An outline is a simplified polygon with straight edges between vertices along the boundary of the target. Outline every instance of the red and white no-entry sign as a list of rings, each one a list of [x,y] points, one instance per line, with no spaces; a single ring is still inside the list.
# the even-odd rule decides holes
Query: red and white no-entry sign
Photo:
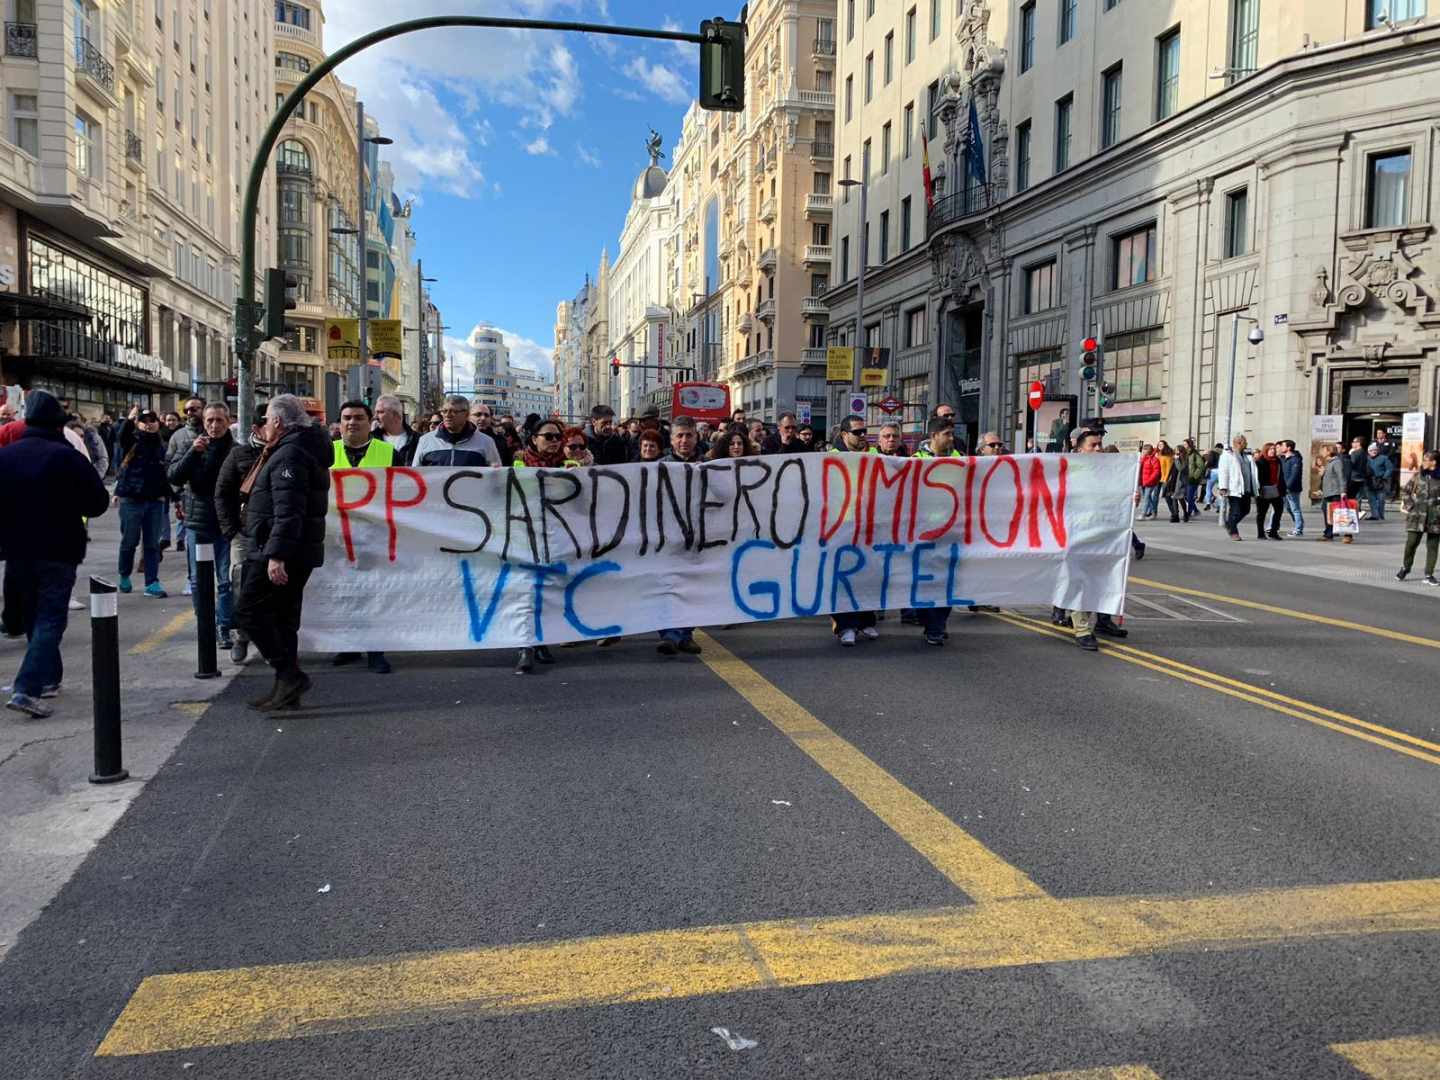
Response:
[[[1045,388],[1043,383],[1039,381],[1035,381],[1030,384],[1027,397],[1028,405],[1031,410],[1036,410],[1045,402]]]

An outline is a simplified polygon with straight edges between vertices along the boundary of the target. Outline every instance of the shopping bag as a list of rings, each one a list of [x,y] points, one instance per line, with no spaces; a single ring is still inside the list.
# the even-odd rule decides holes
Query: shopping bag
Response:
[[[1341,498],[1334,503],[1331,509],[1331,521],[1333,533],[1339,535],[1359,535],[1359,515],[1356,501],[1348,498]]]

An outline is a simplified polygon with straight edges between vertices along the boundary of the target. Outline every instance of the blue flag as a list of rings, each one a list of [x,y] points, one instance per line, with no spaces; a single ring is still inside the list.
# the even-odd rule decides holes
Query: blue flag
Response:
[[[966,146],[967,165],[969,173],[977,184],[984,185],[987,179],[984,157],[984,149],[980,124],[973,94],[969,103],[969,119]]]

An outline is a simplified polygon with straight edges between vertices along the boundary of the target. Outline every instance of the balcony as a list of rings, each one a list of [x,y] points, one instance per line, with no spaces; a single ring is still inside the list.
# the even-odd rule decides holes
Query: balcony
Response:
[[[829,313],[828,307],[822,295],[802,298],[801,308],[803,316],[808,319],[828,319]]]
[[[747,334],[751,333],[755,328],[755,321],[754,316],[748,312],[741,316],[738,322],[737,327],[740,333]]]
[[[5,22],[5,54],[9,56],[37,58],[37,28],[35,24],[18,22]]]
[[[835,95],[833,91],[811,90],[800,89],[796,91],[794,100],[798,100],[802,105],[833,111],[835,106]]]
[[[127,164],[143,169],[144,155],[144,143],[140,136],[132,130],[125,131],[126,138],[125,145],[125,152]]]
[[[274,27],[274,32],[278,37],[289,38],[314,45],[319,45],[313,30],[288,23],[281,23],[277,22]]]
[[[927,213],[927,237],[943,228],[969,216],[981,213],[989,209],[991,202],[987,185],[971,182],[963,190],[936,200],[933,208]]]
[[[113,97],[115,84],[114,67],[97,48],[86,39],[81,38],[76,41],[75,48],[76,73],[83,75],[109,96]]]
[[[827,361],[827,348],[806,348],[802,350],[802,363],[806,365],[825,365]]]
[[[812,56],[815,58],[834,58],[836,54],[836,41],[832,38],[816,38],[813,43],[812,50]]]
[[[767,273],[774,273],[776,269],[778,261],[778,257],[776,249],[772,247],[763,250],[758,260],[758,265],[761,271]]]
[[[776,212],[775,199],[772,197],[767,197],[761,204],[759,215],[760,220],[770,223],[774,221]]]
[[[832,245],[817,245],[811,244],[804,247],[804,262],[809,263],[830,263],[832,259]]]
[[[776,304],[774,298],[772,297],[761,302],[757,307],[755,314],[757,318],[767,323],[773,323],[776,313]]]
[[[767,368],[774,368],[774,349],[767,349],[745,357],[738,362],[734,368],[733,375],[737,376],[761,371]]]
[[[833,194],[824,194],[811,193],[806,196],[805,210],[807,217],[823,216],[828,218],[833,210]]]
[[[834,146],[833,142],[827,141],[812,141],[810,156],[812,161],[829,160],[833,160],[834,156]]]

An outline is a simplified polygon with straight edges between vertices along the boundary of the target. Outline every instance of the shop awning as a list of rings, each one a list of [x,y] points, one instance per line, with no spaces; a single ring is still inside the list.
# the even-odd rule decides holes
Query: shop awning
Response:
[[[89,321],[92,317],[91,311],[82,305],[40,296],[0,291],[0,322],[35,320],[52,322],[71,321]]]

